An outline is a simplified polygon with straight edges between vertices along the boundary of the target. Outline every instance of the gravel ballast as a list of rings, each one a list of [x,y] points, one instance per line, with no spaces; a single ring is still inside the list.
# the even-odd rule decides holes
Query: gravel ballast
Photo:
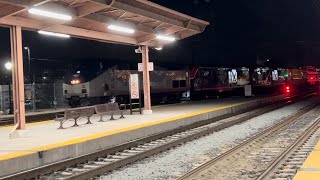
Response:
[[[318,100],[315,98],[295,103],[290,105],[252,119],[241,124],[235,125],[199,139],[187,143],[175,148],[154,156],[145,159],[124,167],[100,177],[101,180],[114,179],[118,180],[139,179],[150,179],[154,180],[161,179],[175,179],[186,173],[192,169],[204,163],[222,153],[233,147],[239,143],[249,138],[255,134],[271,126],[301,109]]]

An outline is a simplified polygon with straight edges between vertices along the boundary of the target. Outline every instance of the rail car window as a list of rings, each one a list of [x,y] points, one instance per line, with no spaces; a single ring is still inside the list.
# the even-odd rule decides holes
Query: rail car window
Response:
[[[272,79],[273,81],[277,81],[278,79],[278,72],[279,71],[276,70],[272,71]]]
[[[206,70],[202,70],[200,74],[200,77],[203,78],[208,78],[210,74],[210,71]]]
[[[237,71],[234,69],[232,69],[232,70],[228,72],[229,78],[229,83],[236,83],[237,81]]]
[[[108,91],[110,89],[108,84],[105,84],[104,89],[106,91]]]
[[[186,87],[186,80],[180,80],[180,87]]]
[[[67,94],[68,94],[68,90],[65,90],[64,93]]]
[[[179,81],[177,80],[173,80],[172,83],[173,88],[179,88]]]
[[[87,89],[82,89],[82,93],[87,93]]]

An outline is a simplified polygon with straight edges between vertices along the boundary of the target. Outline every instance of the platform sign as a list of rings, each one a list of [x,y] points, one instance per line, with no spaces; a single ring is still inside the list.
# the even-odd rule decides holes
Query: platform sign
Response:
[[[154,66],[153,62],[149,62],[148,65],[148,71],[154,71]],[[143,71],[143,63],[138,63],[138,71],[141,72]]]
[[[139,79],[138,74],[130,74],[129,89],[130,87],[130,95],[131,99],[138,99],[140,98],[139,89]]]

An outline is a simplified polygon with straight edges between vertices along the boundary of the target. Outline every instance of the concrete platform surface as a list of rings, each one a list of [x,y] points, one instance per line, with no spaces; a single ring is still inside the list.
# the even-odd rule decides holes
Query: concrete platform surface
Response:
[[[103,122],[97,122],[99,118],[97,115],[92,118],[93,124],[89,125],[85,124],[78,127],[71,127],[63,130],[57,129],[60,123],[53,121],[49,121],[27,124],[28,133],[28,137],[24,138],[10,139],[9,136],[12,126],[6,127],[0,127],[0,177],[6,175],[33,168],[55,162],[65,159],[82,155],[117,145],[136,139],[145,137],[154,134],[170,130],[204,120],[230,113],[254,107],[266,103],[275,101],[284,97],[284,95],[264,98],[234,98],[213,100],[166,105],[153,108],[153,115],[141,115],[137,113],[134,115],[125,115],[126,119],[121,119]],[[43,152],[43,157],[38,156],[38,152]],[[67,126],[71,126],[73,122],[69,122]],[[104,118],[109,120],[109,115]]]

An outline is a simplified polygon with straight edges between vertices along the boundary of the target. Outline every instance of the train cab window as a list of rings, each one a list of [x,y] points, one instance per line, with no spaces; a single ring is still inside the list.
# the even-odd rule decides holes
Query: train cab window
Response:
[[[82,93],[87,93],[87,89],[82,89]]]
[[[177,80],[173,80],[172,83],[173,88],[179,88],[179,81]]]
[[[110,88],[108,84],[105,84],[104,89],[106,91],[108,91]]]
[[[186,80],[180,80],[180,87],[186,87]]]
[[[210,74],[210,71],[206,70],[202,70],[204,71],[201,71],[201,78],[208,78]]]

